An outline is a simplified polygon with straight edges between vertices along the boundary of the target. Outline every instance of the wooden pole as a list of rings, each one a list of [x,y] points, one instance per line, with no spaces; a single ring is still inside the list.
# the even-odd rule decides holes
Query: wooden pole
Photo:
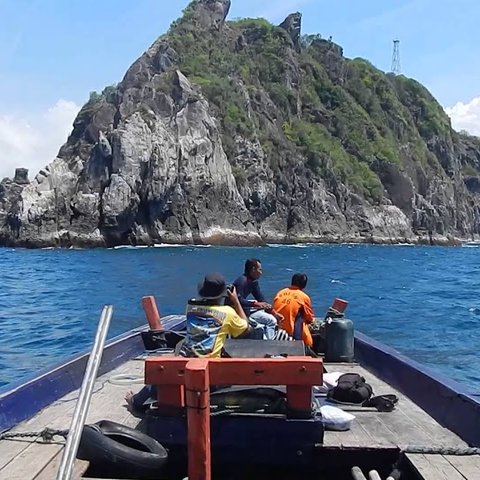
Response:
[[[188,476],[189,480],[211,480],[211,456],[210,433],[210,406],[209,363],[208,359],[197,358],[188,361],[185,372],[186,405],[187,409],[188,431]]]
[[[163,328],[161,321],[160,315],[158,310],[154,296],[146,296],[142,298],[142,305],[148,321],[151,330],[162,330]]]

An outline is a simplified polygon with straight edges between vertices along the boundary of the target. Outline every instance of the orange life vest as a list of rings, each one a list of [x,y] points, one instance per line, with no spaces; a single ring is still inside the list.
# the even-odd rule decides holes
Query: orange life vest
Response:
[[[294,286],[289,287],[281,290],[275,296],[273,303],[273,309],[277,312],[283,315],[284,319],[278,326],[283,329],[293,336],[295,328],[296,321],[302,321],[301,329],[302,338],[306,345],[312,346],[313,340],[308,325],[314,321],[314,313],[311,304],[310,297],[298,287]]]

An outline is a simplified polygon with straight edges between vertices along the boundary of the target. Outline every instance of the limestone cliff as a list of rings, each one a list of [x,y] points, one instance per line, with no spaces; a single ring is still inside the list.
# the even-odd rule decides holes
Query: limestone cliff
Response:
[[[401,76],[385,75],[363,59],[344,59],[341,47],[317,35],[301,37],[301,14],[291,14],[278,28],[259,18],[227,22],[230,0],[196,0],[185,10],[184,15],[131,66],[119,84],[91,97],[77,116],[71,134],[56,158],[31,181],[20,168],[14,180],[4,179],[0,184],[0,243],[6,245],[41,246],[109,246],[121,244],[188,243],[253,244],[265,242],[328,241],[405,242],[450,242],[480,233],[480,143],[474,138],[455,133],[441,107],[419,83]]]

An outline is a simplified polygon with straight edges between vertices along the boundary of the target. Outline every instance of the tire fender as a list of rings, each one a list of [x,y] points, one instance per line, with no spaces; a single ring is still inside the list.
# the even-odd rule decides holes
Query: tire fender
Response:
[[[111,421],[103,420],[92,425],[85,425],[82,434],[78,451],[77,458],[89,461],[93,466],[97,466],[110,472],[127,476],[134,473],[136,478],[158,478],[158,474],[165,468],[168,460],[168,453],[162,445],[151,437],[135,429]]]

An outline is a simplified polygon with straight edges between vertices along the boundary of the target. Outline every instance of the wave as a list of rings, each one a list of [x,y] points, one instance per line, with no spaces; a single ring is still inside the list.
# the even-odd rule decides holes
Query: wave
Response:
[[[173,244],[162,243],[158,244],[154,244],[153,247],[154,248],[173,248],[186,247],[190,247],[190,245],[178,244]]]
[[[267,247],[274,248],[307,248],[311,247],[329,245],[325,243],[300,243],[298,244],[266,244]]]
[[[123,249],[132,250],[150,248],[187,248],[191,249],[198,248],[208,248],[212,245],[197,245],[185,244],[181,244],[159,243],[161,244],[147,245],[139,245],[135,246],[129,245],[121,245],[109,248],[115,250],[121,250]]]

